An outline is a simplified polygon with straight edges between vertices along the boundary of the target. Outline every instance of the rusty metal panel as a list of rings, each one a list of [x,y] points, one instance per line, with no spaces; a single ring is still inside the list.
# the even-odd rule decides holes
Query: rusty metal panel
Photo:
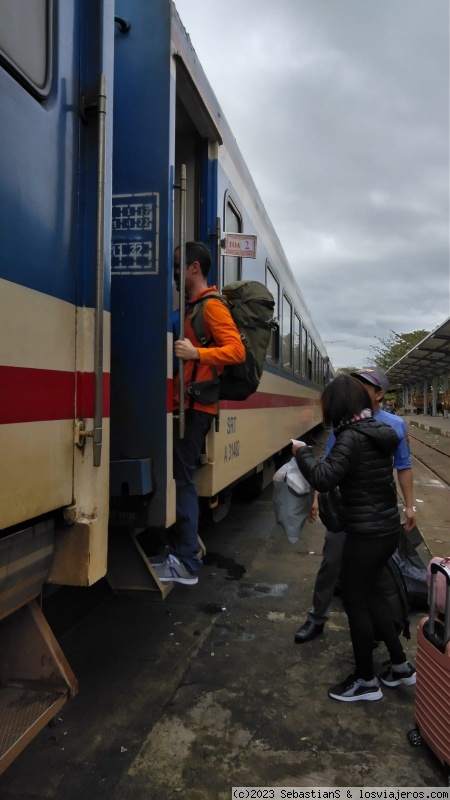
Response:
[[[53,520],[47,520],[11,534],[0,539],[0,619],[4,618],[40,594],[45,581],[53,558],[55,534]]]

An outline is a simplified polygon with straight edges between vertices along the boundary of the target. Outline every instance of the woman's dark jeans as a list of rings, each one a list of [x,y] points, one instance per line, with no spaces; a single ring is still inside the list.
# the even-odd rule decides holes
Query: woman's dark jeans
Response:
[[[383,536],[355,535],[347,534],[343,552],[340,578],[342,599],[348,619],[355,660],[355,676],[369,681],[374,677],[373,664],[373,645],[375,634],[385,642],[392,662],[396,664],[404,663],[406,657],[398,636],[389,605],[378,585],[381,573],[389,558],[398,546],[399,532]]]

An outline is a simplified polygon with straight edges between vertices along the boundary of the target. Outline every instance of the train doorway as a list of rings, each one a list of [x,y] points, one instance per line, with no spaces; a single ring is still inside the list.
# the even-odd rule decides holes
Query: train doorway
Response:
[[[181,166],[186,165],[186,208],[185,219],[181,221],[180,192],[176,190],[174,200],[174,247],[180,242],[182,225],[184,224],[186,240],[201,240],[210,247],[212,255],[212,267],[210,282],[216,282],[217,270],[217,169],[218,149],[222,139],[204,99],[195,85],[182,59],[177,56],[176,61],[175,145],[175,186],[180,187]]]

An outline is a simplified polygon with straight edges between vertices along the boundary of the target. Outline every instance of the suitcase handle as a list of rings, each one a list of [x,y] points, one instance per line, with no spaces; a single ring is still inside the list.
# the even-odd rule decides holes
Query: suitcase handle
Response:
[[[436,577],[438,572],[444,575],[446,580],[446,603],[445,612],[444,635],[444,646],[450,639],[450,569],[440,563],[432,562],[430,569],[431,574],[430,589],[430,594],[429,617],[428,629],[430,636],[434,636],[435,620],[436,583]]]

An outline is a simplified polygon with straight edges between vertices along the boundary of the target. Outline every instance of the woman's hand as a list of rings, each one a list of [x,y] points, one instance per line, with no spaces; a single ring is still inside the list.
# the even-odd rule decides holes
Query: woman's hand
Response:
[[[296,452],[300,447],[306,446],[304,442],[298,440],[294,440],[292,446],[292,452],[294,456]]]
[[[413,529],[417,523],[415,509],[412,507],[405,507],[404,509],[405,517],[405,521],[403,526],[405,531],[409,531]]]

